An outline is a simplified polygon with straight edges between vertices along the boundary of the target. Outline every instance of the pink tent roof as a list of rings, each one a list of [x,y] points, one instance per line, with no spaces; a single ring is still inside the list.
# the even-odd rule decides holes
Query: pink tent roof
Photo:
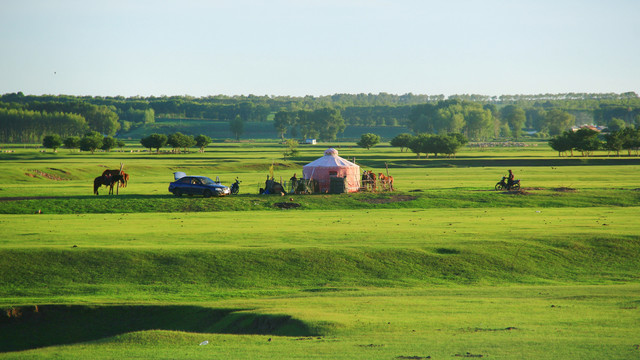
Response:
[[[360,187],[360,167],[357,165],[339,156],[337,150],[333,148],[329,148],[324,152],[324,156],[308,164],[303,167],[303,177],[306,179],[313,179],[318,181],[320,186],[321,191],[328,191],[331,177],[346,177],[347,187],[347,191],[352,192],[358,191]]]
[[[338,156],[338,151],[333,148],[329,148],[324,152],[324,156],[304,166],[305,168],[308,167],[350,167],[354,166],[359,168],[359,166],[345,159]]]

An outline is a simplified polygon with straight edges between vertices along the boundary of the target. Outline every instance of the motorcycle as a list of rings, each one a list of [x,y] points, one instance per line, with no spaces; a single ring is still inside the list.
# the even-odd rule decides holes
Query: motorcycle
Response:
[[[501,180],[495,186],[495,190],[499,191],[504,190],[509,190],[507,191],[514,190],[519,190],[520,188],[520,180],[518,179],[514,180],[512,184],[510,186],[508,183],[507,177],[503,176]]]
[[[230,190],[232,195],[237,195],[239,192],[239,187],[240,182],[238,178],[236,178],[235,182],[231,185],[231,189]]]

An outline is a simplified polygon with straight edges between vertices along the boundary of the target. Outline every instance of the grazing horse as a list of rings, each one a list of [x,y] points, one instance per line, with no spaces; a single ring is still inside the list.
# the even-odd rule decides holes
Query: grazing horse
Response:
[[[376,191],[377,179],[376,175],[372,171],[368,170],[370,171],[365,171],[362,175],[362,180],[363,186],[366,190],[366,188],[370,188],[371,191]]]
[[[114,186],[117,182],[124,182],[124,179],[122,175],[118,175],[112,176],[106,175],[104,176],[99,176],[94,179],[94,194],[98,196],[98,191],[101,185],[109,186],[109,194],[112,195]],[[118,190],[116,187],[116,194],[118,194]]]
[[[394,191],[393,185],[394,179],[392,176],[385,176],[384,174],[380,173],[378,175],[382,185],[383,189],[385,188],[390,191]]]
[[[102,176],[111,176],[122,175],[123,179],[123,180],[119,185],[119,187],[126,187],[129,179],[129,174],[128,174],[121,170],[110,170],[108,169],[103,171]]]

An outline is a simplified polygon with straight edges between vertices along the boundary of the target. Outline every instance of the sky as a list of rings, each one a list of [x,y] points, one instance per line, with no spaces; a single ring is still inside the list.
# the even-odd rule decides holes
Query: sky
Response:
[[[504,95],[580,92],[597,93],[640,91],[640,0],[422,0],[289,0],[249,1],[185,0],[174,1],[122,0],[97,1],[81,0],[0,0],[0,94],[19,92],[31,94],[111,96],[232,95],[316,96],[340,93],[371,93],[448,95],[459,94]]]

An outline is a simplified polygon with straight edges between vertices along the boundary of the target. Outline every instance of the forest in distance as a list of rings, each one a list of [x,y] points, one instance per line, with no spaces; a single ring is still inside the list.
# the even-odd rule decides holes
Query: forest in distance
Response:
[[[47,95],[26,95],[20,92],[0,95],[0,143],[40,142],[45,136],[55,133],[63,137],[83,135],[89,131],[96,131],[104,135],[130,139],[137,129],[157,126],[155,122],[164,119],[184,119],[211,124],[242,122],[245,130],[260,123],[269,124],[278,138],[317,138],[323,140],[333,140],[348,127],[401,127],[409,129],[415,134],[434,134],[461,133],[473,141],[519,138],[535,133],[537,138],[547,138],[560,134],[572,126],[586,124],[602,125],[617,131],[622,128],[637,128],[640,123],[640,98],[635,92],[594,94],[586,93],[487,96],[481,95],[420,95],[412,94],[396,95],[384,93],[374,94],[337,94],[326,96],[232,96],[220,95],[204,97],[180,96],[147,97]],[[220,138],[224,135],[206,134],[214,138]]]

